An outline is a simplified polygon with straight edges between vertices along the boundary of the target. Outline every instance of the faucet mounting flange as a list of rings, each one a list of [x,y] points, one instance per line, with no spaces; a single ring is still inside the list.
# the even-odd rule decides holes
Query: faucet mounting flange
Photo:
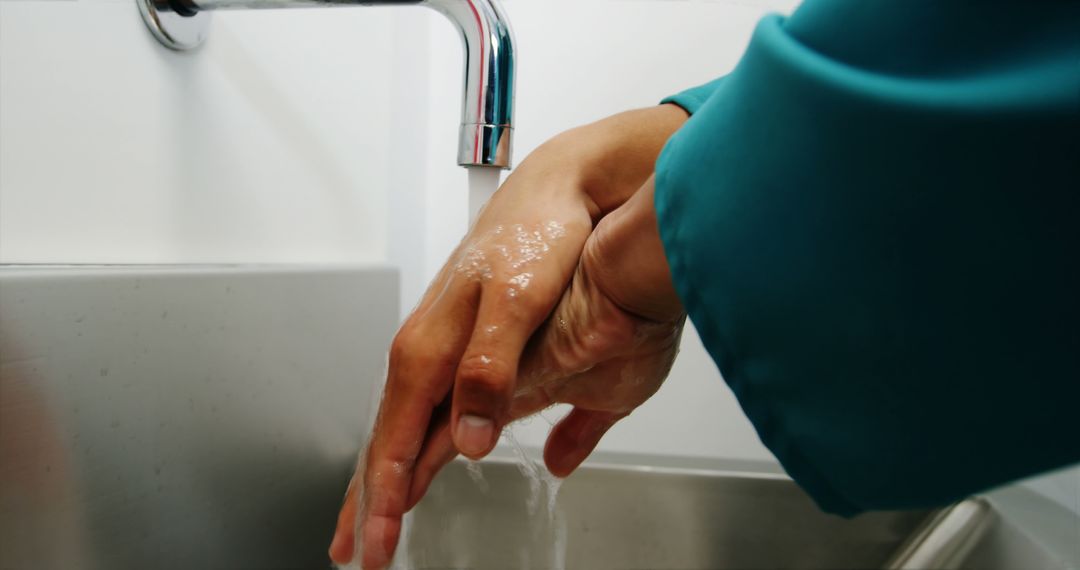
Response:
[[[190,15],[183,15],[177,11],[167,2],[160,0],[136,0],[141,15],[145,23],[153,35],[160,43],[169,48],[178,51],[184,51],[194,49],[203,43],[207,37],[210,18],[209,12],[195,12]]]

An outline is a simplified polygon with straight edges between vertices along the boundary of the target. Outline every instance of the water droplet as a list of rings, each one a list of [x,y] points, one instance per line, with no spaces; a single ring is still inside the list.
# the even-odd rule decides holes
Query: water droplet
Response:
[[[509,280],[509,284],[520,289],[523,289],[527,288],[530,282],[533,277],[532,273],[525,272],[517,275],[513,277]]]

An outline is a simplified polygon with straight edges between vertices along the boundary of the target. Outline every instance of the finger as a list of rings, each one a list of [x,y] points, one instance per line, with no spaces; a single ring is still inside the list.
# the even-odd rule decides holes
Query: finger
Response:
[[[468,339],[475,309],[475,295],[466,291],[453,295],[445,295],[446,301],[434,305],[421,320],[410,319],[398,334],[392,346],[386,387],[368,451],[360,488],[345,507],[361,511],[359,520],[341,519],[338,532],[360,532],[360,548],[365,568],[381,568],[390,562],[400,531],[400,520],[407,506],[415,462],[426,434],[434,408],[449,394],[456,363]],[[333,551],[334,560],[347,562],[356,556],[355,549],[348,549],[348,540],[341,540]]]
[[[457,456],[458,452],[452,440],[449,419],[449,408],[446,413],[436,420],[417,460],[406,510],[411,510],[423,497],[434,478],[440,470]]]
[[[387,568],[392,561],[400,537],[402,522],[402,515],[369,514],[365,516],[364,521],[359,531],[362,543],[361,556],[361,567],[365,570],[381,570]]]
[[[439,392],[449,392],[449,380],[432,378],[430,391],[418,386],[402,385],[388,386],[372,440],[364,477],[361,529],[361,551],[364,568],[381,568],[390,563],[400,532],[400,519],[406,511],[414,464]],[[453,369],[439,371],[439,365],[429,369],[428,373],[445,375],[449,379]],[[406,365],[405,368],[417,377],[425,374],[421,369]]]
[[[535,288],[526,294],[525,290],[493,284],[487,288],[481,301],[474,330],[458,368],[454,385],[453,406],[451,423],[453,440],[459,452],[472,459],[480,459],[494,447],[502,426],[507,422],[510,403],[513,397],[519,361],[526,342],[550,311],[558,296],[551,291],[542,291],[543,284],[537,283]],[[565,284],[555,284],[561,288]]]
[[[451,351],[440,358],[413,353],[403,359],[390,376],[382,407],[373,437],[364,480],[366,493],[362,524],[363,568],[381,568],[390,563],[399,537],[401,518],[407,510],[415,465],[435,407],[449,393],[454,371],[453,353],[461,349],[453,346]]]
[[[575,408],[552,429],[544,448],[544,460],[550,472],[557,477],[566,477],[576,469],[595,448],[604,434],[618,421],[627,415],[627,413],[605,412]]]
[[[416,464],[407,510],[411,510],[423,498],[435,476],[459,454],[452,440],[448,413],[433,421],[433,425]],[[528,393],[515,395],[510,412],[509,421],[532,415],[551,406],[554,402],[550,394],[542,386],[528,391]]]
[[[353,556],[355,536],[354,528],[359,502],[356,495],[358,491],[357,473],[350,482],[343,505],[339,513],[336,529],[329,551],[329,555],[332,561],[340,565],[347,564]]]

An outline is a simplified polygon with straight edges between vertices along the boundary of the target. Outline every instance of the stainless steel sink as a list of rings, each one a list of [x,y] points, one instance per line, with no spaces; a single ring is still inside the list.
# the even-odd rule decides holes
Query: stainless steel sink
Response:
[[[0,267],[0,568],[43,570],[210,569],[323,569],[330,566],[325,551],[368,419],[364,411],[398,320],[395,273],[377,267]],[[413,532],[402,551],[417,568],[564,568],[593,570],[608,568],[958,567],[991,570],[1080,568],[1080,517],[1018,484],[937,512],[880,513],[847,520],[822,514],[773,464],[680,457],[632,456],[599,452],[559,490],[550,521],[543,487],[535,493],[512,461],[483,462],[485,487],[472,481],[463,463],[449,465],[417,510]]]
[[[606,465],[585,466],[566,480],[558,490],[552,511],[548,512],[546,486],[531,484],[511,459],[482,463],[483,481],[469,473],[464,462],[454,462],[441,473],[415,512],[398,562],[401,567],[493,569],[520,568],[616,569],[825,568],[931,568],[956,567],[984,530],[993,513],[984,501],[974,498],[944,510],[870,513],[849,519],[822,513],[792,481],[778,474]]]

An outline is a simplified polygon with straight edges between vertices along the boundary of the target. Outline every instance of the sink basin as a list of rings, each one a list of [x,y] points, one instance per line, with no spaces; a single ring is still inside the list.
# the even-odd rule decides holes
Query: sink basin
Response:
[[[384,370],[386,349],[398,324],[396,273],[379,267],[246,266],[44,267],[0,267],[0,568],[44,570],[210,569],[327,569],[326,549],[367,423],[364,404]],[[474,482],[463,462],[449,465],[417,510],[412,533],[401,552],[413,568],[516,568],[629,569],[811,567],[977,568],[981,570],[1080,568],[1079,516],[1017,484],[941,511],[872,514],[850,520],[825,515],[770,463],[598,452],[560,488],[549,515],[547,488],[521,476],[509,450],[498,448],[505,458],[482,463],[483,483]]]
[[[618,569],[821,568],[887,568],[946,567],[958,564],[993,514],[982,499],[972,499],[942,510],[867,513],[850,519],[823,513],[791,480],[779,474],[614,465],[586,465],[563,482],[549,507],[549,485],[529,482],[512,459],[482,462],[482,480],[461,461],[453,462],[438,476],[424,500],[416,508],[397,563],[402,567],[495,569],[518,568]]]

